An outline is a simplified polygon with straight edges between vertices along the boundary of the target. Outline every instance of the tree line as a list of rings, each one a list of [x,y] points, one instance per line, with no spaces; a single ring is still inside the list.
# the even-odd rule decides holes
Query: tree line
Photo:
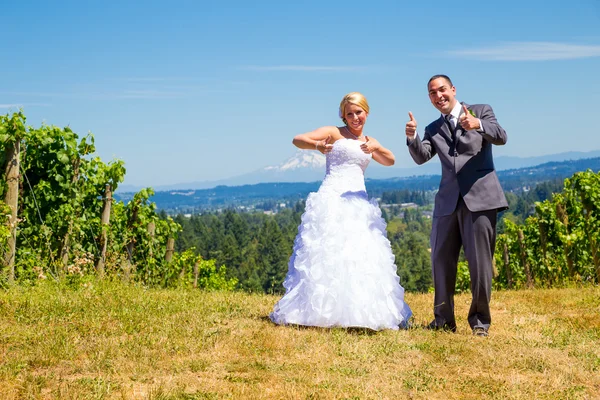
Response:
[[[240,212],[230,209],[220,212],[209,212],[186,217],[180,214],[173,219],[183,228],[175,242],[177,250],[182,251],[193,247],[203,259],[214,259],[218,265],[226,265],[228,278],[238,280],[240,289],[254,292],[277,293],[283,290],[282,284],[288,269],[288,262],[292,252],[294,239],[297,233],[305,202],[299,201],[294,206],[282,210],[273,216],[259,212]],[[397,216],[388,223],[388,236],[391,242],[402,284],[407,290],[426,291],[431,285],[428,245],[431,222],[418,209],[406,209],[401,217]]]

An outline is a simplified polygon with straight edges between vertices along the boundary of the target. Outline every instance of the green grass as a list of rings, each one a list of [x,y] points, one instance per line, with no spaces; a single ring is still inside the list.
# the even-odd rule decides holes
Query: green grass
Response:
[[[466,293],[455,298],[459,327],[457,334],[429,331],[418,328],[402,331],[373,332],[362,330],[327,329],[274,326],[267,318],[278,297],[272,296],[190,290],[157,290],[106,282],[95,282],[90,286],[73,289],[49,283],[30,288],[16,287],[0,292],[0,399],[211,399],[232,398],[318,399],[335,398],[360,399],[400,398],[423,399],[475,399],[488,398],[525,399],[600,399],[600,288],[591,286],[568,288],[494,292],[492,301],[493,323],[488,339],[471,336],[466,319],[470,296]],[[414,310],[416,327],[431,320],[432,294],[409,294],[405,297]]]

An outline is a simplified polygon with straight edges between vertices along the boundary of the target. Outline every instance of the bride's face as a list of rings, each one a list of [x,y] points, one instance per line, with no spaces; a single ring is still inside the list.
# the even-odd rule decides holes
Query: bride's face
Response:
[[[348,127],[354,131],[362,131],[368,115],[368,113],[359,106],[354,104],[347,104],[345,107],[345,117]]]

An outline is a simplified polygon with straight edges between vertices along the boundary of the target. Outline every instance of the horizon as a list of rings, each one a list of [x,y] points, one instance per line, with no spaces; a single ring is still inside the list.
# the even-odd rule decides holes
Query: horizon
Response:
[[[150,186],[135,186],[121,183],[115,192],[122,194],[135,192],[150,187],[156,192],[208,190],[223,186],[228,187],[235,187],[279,183],[312,183],[321,181],[323,176],[317,174],[313,179],[305,180],[270,180],[242,183],[236,180],[245,176],[252,176],[252,172],[242,175],[212,181],[178,182],[154,187]],[[497,172],[531,168],[554,162],[566,162],[600,158],[600,150],[592,150],[585,152],[564,152],[526,158],[522,157],[506,156],[496,157],[496,163],[507,164],[496,168]],[[384,177],[372,177],[366,174],[365,180],[384,180],[436,176],[441,173],[431,171],[439,169],[439,165],[435,163],[427,163],[422,165],[411,167],[387,167],[376,165],[377,169],[397,172],[401,175],[388,174]],[[319,169],[312,165],[301,168],[326,171],[324,166]],[[274,167],[269,166],[253,172],[257,173],[262,172]],[[287,163],[290,159],[278,164],[281,166]],[[371,165],[366,171],[372,170]],[[575,155],[576,158],[567,158]]]
[[[494,147],[494,157],[539,157],[564,152],[582,152],[600,148],[600,136],[589,131],[597,115],[594,101],[600,93],[600,82],[593,78],[600,69],[600,3],[593,0],[583,0],[575,5],[555,2],[513,0],[462,8],[459,14],[453,5],[433,3],[399,4],[395,1],[326,3],[311,0],[302,4],[268,1],[250,4],[234,0],[225,4],[186,1],[175,7],[158,1],[94,4],[64,1],[57,4],[35,1],[5,5],[1,31],[7,39],[4,51],[12,60],[0,65],[3,81],[0,87],[0,113],[7,114],[22,108],[30,126],[37,127],[44,123],[61,127],[68,126],[82,138],[89,132],[95,134],[97,153],[103,161],[124,160],[127,173],[123,186],[158,187],[177,183],[223,180],[279,164],[293,155],[292,136],[326,125],[341,125],[336,110],[343,95],[354,90],[367,95],[371,108],[366,131],[396,154],[396,168],[415,168],[405,145],[404,126],[411,110],[419,124],[418,132],[439,115],[427,98],[426,82],[433,74],[444,73],[452,78],[459,102],[491,104],[499,121],[508,133],[508,144]],[[463,37],[460,25],[468,24],[470,34]]]

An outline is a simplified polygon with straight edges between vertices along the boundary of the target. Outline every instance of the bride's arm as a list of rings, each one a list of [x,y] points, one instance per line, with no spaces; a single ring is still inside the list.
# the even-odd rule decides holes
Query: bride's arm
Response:
[[[391,166],[395,164],[395,156],[389,149],[382,147],[380,149],[372,153],[373,155],[373,159],[381,164],[385,166]]]
[[[293,139],[293,144],[300,149],[316,150],[323,151],[326,145],[331,145],[338,139],[339,133],[338,127],[330,126],[324,126],[313,131],[297,135]]]
[[[374,160],[379,163],[385,166],[390,166],[394,165],[395,161],[395,157],[393,153],[388,149],[382,146],[377,140],[373,138],[368,136],[366,141],[361,147],[366,153],[371,153]]]

